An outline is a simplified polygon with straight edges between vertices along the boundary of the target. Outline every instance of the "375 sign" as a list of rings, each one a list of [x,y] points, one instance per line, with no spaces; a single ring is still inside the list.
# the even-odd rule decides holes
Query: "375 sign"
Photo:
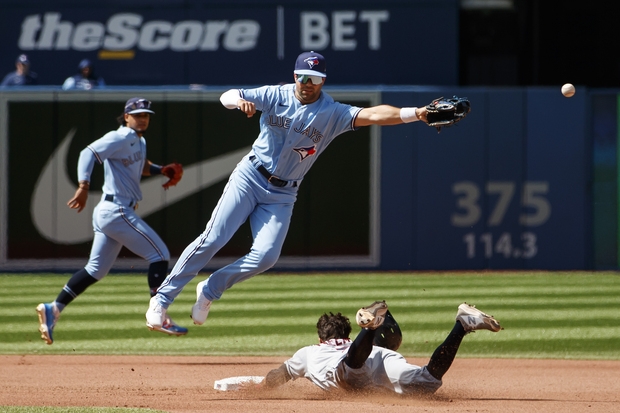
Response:
[[[530,259],[535,257],[538,252],[537,237],[534,229],[543,225],[550,219],[552,208],[548,199],[549,185],[548,181],[527,181],[523,183],[522,190],[517,194],[515,182],[507,181],[488,181],[483,188],[471,181],[461,181],[453,184],[452,192],[455,197],[455,210],[451,216],[451,225],[455,227],[469,228],[478,225],[483,221],[488,230],[482,233],[468,232],[462,237],[467,259],[473,259],[481,255],[488,259],[498,257],[520,259]],[[514,234],[510,232],[503,232],[496,234],[493,229],[502,226],[506,226],[506,215],[509,208],[518,202],[519,213],[517,218],[519,228],[528,228],[528,231],[520,231]],[[483,205],[489,211],[488,215],[483,217]]]

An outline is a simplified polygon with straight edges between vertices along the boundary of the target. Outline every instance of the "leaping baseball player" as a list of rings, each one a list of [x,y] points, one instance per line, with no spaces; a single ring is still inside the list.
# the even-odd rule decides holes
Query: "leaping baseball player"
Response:
[[[42,338],[48,345],[53,343],[53,331],[61,312],[91,285],[104,278],[110,270],[123,246],[150,263],[147,278],[152,297],[167,275],[170,254],[166,245],[159,236],[135,211],[137,204],[142,198],[140,183],[141,177],[162,174],[169,178],[163,185],[164,190],[177,184],[183,175],[182,165],[176,163],[160,166],[147,159],[145,133],[149,125],[150,117],[154,112],[151,108],[151,101],[136,96],[126,102],[123,114],[118,117],[120,127],[88,145],[80,154],[77,169],[79,184],[74,196],[66,204],[80,213],[86,205],[91,176],[95,163],[103,164],[104,170],[103,196],[93,211],[94,236],[89,260],[85,267],[74,273],[53,302],[39,304],[36,308],[39,319],[39,330]],[[178,325],[169,317],[165,317],[158,331],[173,335],[184,335],[189,330]]]
[[[317,323],[319,344],[301,348],[278,368],[270,371],[262,384],[268,388],[275,388],[291,380],[305,378],[324,390],[343,389],[347,390],[382,389],[400,394],[435,393],[442,384],[442,379],[452,364],[461,343],[466,334],[483,329],[498,332],[501,328],[499,322],[491,316],[466,303],[461,304],[458,308],[455,325],[443,343],[437,347],[426,366],[418,366],[411,364],[397,351],[402,341],[402,334],[398,324],[389,311],[385,301],[377,301],[370,306],[361,308],[357,313],[356,318],[357,323],[362,329],[353,342],[349,337],[351,330],[349,319],[340,313],[322,314]]]
[[[254,242],[248,254],[211,274],[209,278],[198,283],[196,291],[197,298],[191,314],[194,324],[201,325],[206,321],[212,302],[220,299],[223,293],[237,283],[270,269],[278,260],[289,226],[299,187],[305,175],[333,139],[345,132],[371,125],[397,125],[421,120],[427,122],[428,106],[398,108],[388,105],[381,105],[365,108],[339,103],[322,90],[327,77],[325,57],[315,52],[304,52],[297,57],[294,70],[294,83],[250,89],[231,89],[221,95],[220,102],[228,109],[238,109],[250,118],[260,110],[260,132],[250,151],[239,163],[233,172],[204,230],[182,253],[171,272],[150,302],[146,315],[146,324],[151,329],[160,330],[165,322],[167,309],[183,289],[228,241],[245,221],[249,219]],[[455,116],[454,120],[460,119],[465,115]],[[442,119],[442,126],[450,122]]]

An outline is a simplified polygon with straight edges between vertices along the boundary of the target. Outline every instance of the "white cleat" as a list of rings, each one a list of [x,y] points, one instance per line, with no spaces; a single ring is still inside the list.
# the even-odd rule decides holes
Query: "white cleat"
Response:
[[[203,293],[203,287],[207,280],[198,283],[196,289],[196,293],[197,297],[196,302],[192,308],[192,312],[191,317],[195,325],[202,325],[206,320],[208,316],[212,301],[206,298],[206,297]]]
[[[471,332],[477,330],[485,329],[490,331],[497,332],[501,330],[499,322],[490,315],[484,313],[476,308],[472,305],[463,302],[458,308],[456,320],[460,321],[466,332]]]
[[[155,296],[150,299],[149,307],[146,313],[146,324],[149,329],[154,330],[160,331],[165,323],[167,318],[166,310],[157,300]]]

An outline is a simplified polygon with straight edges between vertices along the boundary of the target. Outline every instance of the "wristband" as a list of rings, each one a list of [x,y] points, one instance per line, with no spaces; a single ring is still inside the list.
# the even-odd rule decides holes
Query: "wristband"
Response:
[[[83,189],[84,189],[88,190],[90,185],[91,184],[87,181],[83,180],[78,183],[78,188]]]
[[[162,174],[162,166],[151,163],[149,166],[149,169],[150,175],[157,175]]]
[[[418,107],[404,107],[400,109],[400,117],[403,122],[406,123],[414,122],[420,120],[417,115],[416,111]]]

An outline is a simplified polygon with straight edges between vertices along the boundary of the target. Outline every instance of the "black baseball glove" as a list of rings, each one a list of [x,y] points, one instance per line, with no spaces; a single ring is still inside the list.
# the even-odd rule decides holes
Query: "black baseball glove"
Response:
[[[436,128],[439,134],[442,127],[448,127],[453,125],[466,117],[470,111],[471,107],[468,98],[461,98],[454,96],[449,99],[445,99],[442,97],[434,100],[426,106],[427,112],[427,119],[428,125]]]

